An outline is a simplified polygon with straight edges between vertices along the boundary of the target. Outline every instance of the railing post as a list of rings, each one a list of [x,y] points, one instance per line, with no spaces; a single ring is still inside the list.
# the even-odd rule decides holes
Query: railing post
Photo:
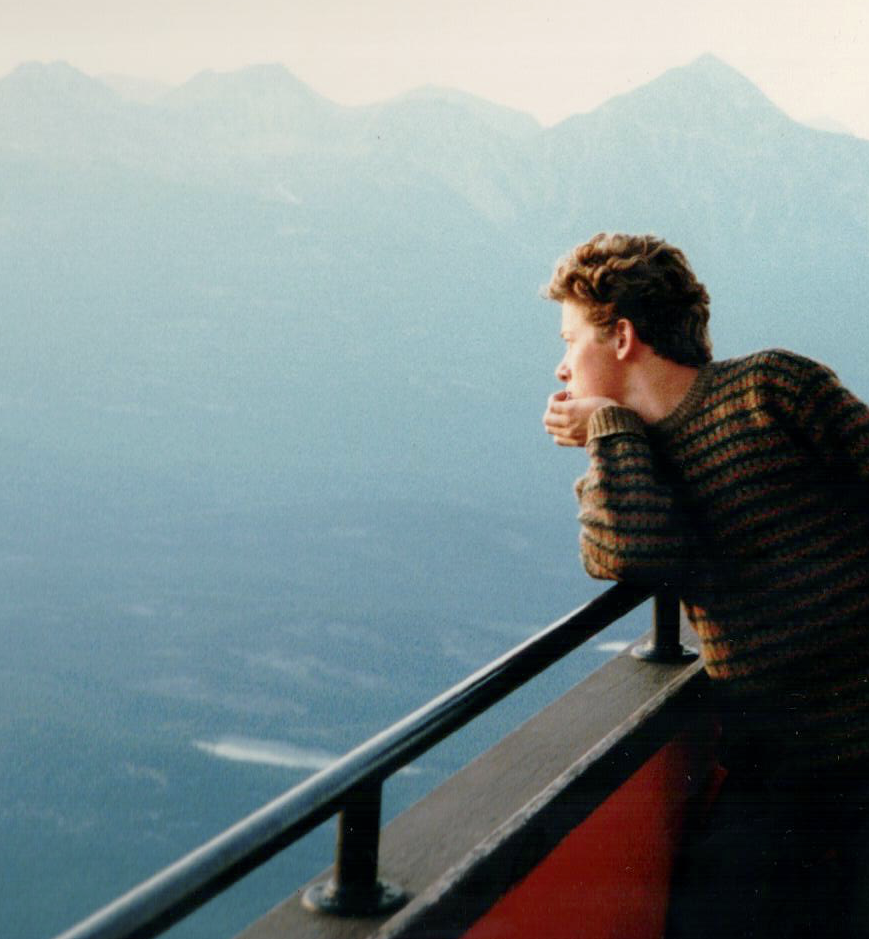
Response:
[[[399,908],[407,899],[405,893],[395,885],[377,880],[382,790],[382,780],[368,780],[349,792],[344,807],[339,815],[334,874],[330,880],[313,886],[303,893],[302,905],[310,911],[342,916],[383,914]]]
[[[654,596],[653,637],[648,643],[635,647],[632,651],[633,656],[642,660],[670,664],[677,664],[695,660],[698,656],[697,650],[689,646],[684,646],[680,640],[680,602],[678,593],[670,588],[664,588]]]

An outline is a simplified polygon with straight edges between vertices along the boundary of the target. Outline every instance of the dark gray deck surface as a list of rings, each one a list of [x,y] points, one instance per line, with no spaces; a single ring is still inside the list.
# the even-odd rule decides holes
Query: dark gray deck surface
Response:
[[[657,748],[668,733],[689,714],[702,686],[702,666],[697,662],[684,666],[651,665],[621,654],[521,726],[384,828],[381,839],[381,877],[398,883],[413,896],[409,905],[389,919],[340,919],[306,912],[295,894],[243,932],[238,939],[354,939],[419,935],[421,919],[453,923],[465,916],[469,924],[533,861],[535,851],[544,853]]]

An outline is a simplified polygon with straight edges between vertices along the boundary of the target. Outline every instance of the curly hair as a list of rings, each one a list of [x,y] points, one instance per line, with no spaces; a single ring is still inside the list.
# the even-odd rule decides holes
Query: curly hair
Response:
[[[618,319],[625,318],[632,322],[639,338],[661,356],[682,364],[696,366],[711,361],[712,349],[708,332],[709,296],[704,285],[697,280],[683,252],[656,236],[599,233],[559,260],[552,278],[545,292],[549,298],[557,301],[576,300],[587,306],[589,321],[606,333],[611,333]]]

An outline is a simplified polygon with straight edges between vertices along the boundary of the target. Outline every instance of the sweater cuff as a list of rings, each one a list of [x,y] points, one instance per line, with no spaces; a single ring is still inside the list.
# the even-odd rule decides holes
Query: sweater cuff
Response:
[[[595,438],[616,434],[627,433],[645,436],[646,432],[646,425],[636,412],[628,408],[612,405],[607,405],[596,410],[591,416],[588,423],[586,444]]]

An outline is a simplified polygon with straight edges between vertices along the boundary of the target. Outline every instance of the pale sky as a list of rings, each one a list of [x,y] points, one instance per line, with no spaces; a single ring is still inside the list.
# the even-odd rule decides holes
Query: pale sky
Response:
[[[671,66],[685,64],[706,52],[714,53],[750,78],[778,105],[798,120],[827,116],[869,139],[869,0],[793,2],[786,0],[616,0],[609,4],[581,0],[136,0],[0,0],[0,76],[24,61],[62,59],[89,74],[118,73],[180,83],[202,69],[230,70],[257,63],[279,62],[323,95],[348,105],[381,100],[426,83],[459,88],[534,114],[546,124],[595,106],[607,98],[647,82]]]

